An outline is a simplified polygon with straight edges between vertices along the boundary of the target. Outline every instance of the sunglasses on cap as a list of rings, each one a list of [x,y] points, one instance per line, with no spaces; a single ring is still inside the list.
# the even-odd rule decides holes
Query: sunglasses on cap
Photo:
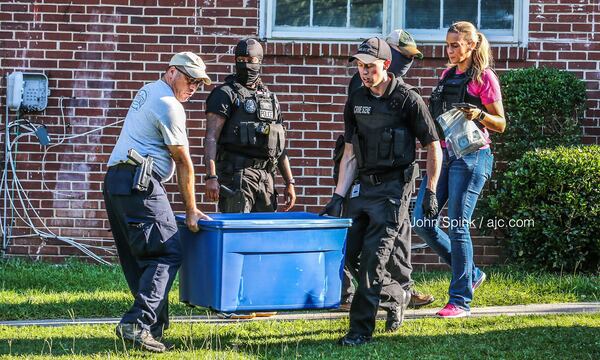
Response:
[[[203,79],[196,79],[192,77],[181,68],[178,66],[174,66],[176,70],[180,73],[184,75],[188,84],[199,86],[203,84],[204,83]]]

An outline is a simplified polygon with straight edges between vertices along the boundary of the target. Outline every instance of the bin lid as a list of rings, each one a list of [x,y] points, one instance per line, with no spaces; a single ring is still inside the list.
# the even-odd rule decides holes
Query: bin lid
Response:
[[[202,228],[231,229],[296,229],[333,228],[347,228],[351,226],[353,220],[345,218],[338,218],[326,216],[320,216],[316,214],[304,212],[283,212],[281,213],[245,213],[241,214],[223,213],[207,214],[213,220],[199,220],[198,224]],[[176,215],[177,222],[183,224],[185,221],[185,213]]]

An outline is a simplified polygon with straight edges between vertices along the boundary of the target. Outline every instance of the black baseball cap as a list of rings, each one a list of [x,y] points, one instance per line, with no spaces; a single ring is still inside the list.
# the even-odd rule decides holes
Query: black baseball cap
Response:
[[[349,63],[355,60],[359,60],[364,63],[368,64],[372,63],[377,60],[391,60],[392,56],[390,46],[382,39],[375,37],[363,41],[364,42],[359,45],[357,53],[349,58]]]
[[[263,56],[263,49],[260,43],[254,39],[250,38],[248,39],[244,39],[238,42],[235,49],[235,57],[241,56],[245,56],[256,57],[262,62]]]

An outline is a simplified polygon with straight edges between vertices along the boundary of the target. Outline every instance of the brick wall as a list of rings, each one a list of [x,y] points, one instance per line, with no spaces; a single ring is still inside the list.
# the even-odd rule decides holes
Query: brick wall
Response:
[[[50,80],[51,95],[48,108],[43,113],[23,116],[30,121],[46,124],[51,134],[73,136],[119,121],[124,117],[135,93],[144,83],[158,79],[172,54],[179,51],[192,51],[202,54],[214,83],[220,83],[232,70],[232,48],[241,37],[256,36],[258,32],[258,0],[235,1],[231,0],[102,0],[73,1],[69,0],[13,1],[2,0],[0,4],[0,71],[3,76],[15,70],[46,73]],[[347,56],[358,43],[334,43],[266,41],[265,45],[264,80],[279,97],[288,122],[289,152],[297,184],[298,202],[295,211],[318,211],[331,194],[333,185],[331,156],[336,137],[343,131],[342,112],[347,82],[354,69],[347,64]],[[119,124],[68,140],[47,150],[46,155],[33,137],[23,137],[16,147],[17,174],[30,202],[24,205],[31,217],[35,208],[41,219],[33,219],[36,226],[45,226],[58,236],[90,238],[83,242],[92,246],[111,247],[112,241],[104,211],[100,188],[107,160],[120,130]],[[534,66],[551,66],[572,71],[587,83],[589,108],[584,119],[584,143],[600,144],[600,68],[600,39],[596,27],[600,22],[600,10],[596,0],[530,0],[528,47],[493,47],[497,70]],[[39,236],[13,238],[7,254],[40,257],[56,261],[72,256],[82,256],[80,250],[54,239],[41,240]],[[443,45],[422,46],[426,58],[415,63],[405,81],[421,88],[424,96],[429,96],[446,61]],[[203,171],[204,100],[212,87],[205,87],[186,105],[192,156],[200,175]],[[501,261],[501,243],[493,237],[476,237],[475,242],[476,260],[483,265]],[[438,258],[429,251],[419,250],[413,261],[421,267],[441,267]],[[210,212],[217,210],[214,204],[205,202],[201,191],[203,180],[199,174],[197,190],[201,209]],[[32,233],[15,214],[13,224],[13,236]],[[182,210],[175,186],[173,181],[167,186],[175,211]],[[5,104],[6,78],[0,82],[0,100]],[[5,124],[5,107],[2,105],[2,123]],[[23,206],[18,204],[19,212],[23,217]]]

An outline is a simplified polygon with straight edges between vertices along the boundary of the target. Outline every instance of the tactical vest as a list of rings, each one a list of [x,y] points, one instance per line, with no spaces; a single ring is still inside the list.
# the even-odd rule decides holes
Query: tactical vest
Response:
[[[234,90],[235,96],[233,103],[234,108],[231,117],[226,121],[219,140],[219,153],[227,152],[231,155],[239,155],[247,158],[269,160],[274,164],[284,151],[285,135],[283,124],[280,120],[280,108],[276,96],[263,86],[259,86],[254,94],[233,79],[229,79],[225,83]]]
[[[416,138],[408,125],[409,121],[407,114],[403,109],[405,102],[409,95],[409,91],[417,91],[412,86],[398,82],[390,97],[385,103],[385,107],[376,109],[354,103],[354,112],[357,128],[352,140],[353,149],[358,163],[359,174],[381,174],[406,167],[415,160]]]
[[[430,112],[434,121],[439,115],[453,108],[451,104],[464,102],[472,104],[476,106],[481,110],[486,111],[485,107],[482,103],[480,98],[470,95],[467,90],[469,82],[473,80],[473,72],[472,68],[461,74],[456,74],[457,67],[453,66],[446,74],[432,93],[430,98],[429,107]],[[443,131],[435,120],[436,129],[441,140],[445,138]],[[475,122],[480,129],[485,130],[484,126],[478,122]]]

